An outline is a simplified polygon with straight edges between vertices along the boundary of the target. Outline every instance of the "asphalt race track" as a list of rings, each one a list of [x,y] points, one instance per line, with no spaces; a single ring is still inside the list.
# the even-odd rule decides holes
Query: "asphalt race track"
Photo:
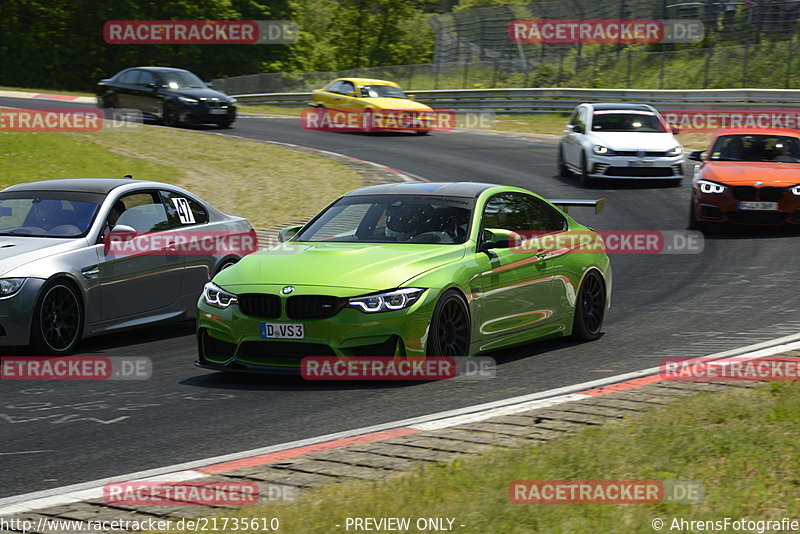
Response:
[[[291,441],[569,385],[657,365],[666,356],[697,356],[746,345],[800,331],[797,257],[800,235],[786,231],[768,230],[726,234],[706,240],[702,255],[613,255],[613,308],[606,318],[603,338],[589,344],[575,344],[568,340],[546,342],[492,354],[499,361],[496,380],[382,384],[307,383],[297,379],[224,375],[193,367],[195,344],[192,324],[187,322],[152,329],[89,339],[78,346],[83,355],[148,356],[155,362],[152,380],[137,382],[0,382],[0,468],[3,474],[2,497]],[[602,184],[596,189],[584,189],[575,180],[556,177],[556,145],[477,132],[441,133],[428,136],[313,133],[301,131],[298,119],[242,118],[229,130],[206,129],[226,134],[311,146],[373,161],[435,181],[473,180],[524,186],[548,198],[607,198],[606,212],[596,217],[591,210],[572,210],[572,216],[600,230],[685,230],[690,190],[656,184]],[[0,106],[42,108],[68,105],[0,98]]]

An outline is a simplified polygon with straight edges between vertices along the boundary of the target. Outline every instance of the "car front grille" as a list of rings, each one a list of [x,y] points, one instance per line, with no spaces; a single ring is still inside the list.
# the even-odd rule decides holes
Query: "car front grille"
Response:
[[[641,155],[635,151],[615,151],[614,154],[618,156],[641,157]],[[662,157],[666,156],[666,151],[646,151],[644,155],[650,157]]]
[[[339,298],[330,296],[312,295],[297,296],[289,297],[287,301],[287,316],[292,319],[322,319],[331,317],[338,313],[347,303],[347,299]]]
[[[205,105],[209,108],[226,108],[227,106],[226,102],[211,100],[208,100],[204,101]]]
[[[671,167],[610,167],[606,170],[605,174],[609,176],[638,177],[670,177],[676,175],[675,170]]]
[[[281,314],[281,300],[277,295],[259,294],[242,294],[238,296],[238,302],[240,310],[246,315],[261,318],[278,318]]]
[[[300,342],[278,341],[247,341],[242,344],[236,357],[241,360],[257,362],[300,362],[304,357],[333,356],[337,355],[329,345]]]
[[[763,187],[759,188],[751,186],[732,186],[732,192],[735,199],[743,201],[752,201],[756,200],[767,201],[778,201],[783,197],[785,190],[779,187]]]

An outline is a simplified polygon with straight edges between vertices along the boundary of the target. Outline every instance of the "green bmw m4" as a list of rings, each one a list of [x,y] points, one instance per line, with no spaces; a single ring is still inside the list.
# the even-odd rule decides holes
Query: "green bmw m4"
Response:
[[[556,245],[561,235],[599,236],[557,207],[594,206],[599,213],[603,200],[548,201],[522,188],[468,182],[464,183],[407,183],[373,186],[350,192],[331,204],[305,225],[282,229],[279,245],[250,255],[220,273],[206,285],[198,304],[198,366],[225,371],[297,372],[304,356],[468,356],[541,339],[572,335],[581,340],[592,340],[600,336],[604,314],[610,304],[611,266],[602,248]]]

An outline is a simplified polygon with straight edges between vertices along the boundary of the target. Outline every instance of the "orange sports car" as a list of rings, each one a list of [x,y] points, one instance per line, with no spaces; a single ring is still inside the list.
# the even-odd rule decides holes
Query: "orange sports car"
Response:
[[[718,129],[709,150],[692,152],[688,159],[702,162],[696,168],[692,182],[692,196],[690,216],[690,227],[704,231],[718,230],[722,222],[751,225],[778,225],[786,223],[800,224],[800,131],[774,128],[770,129]]]

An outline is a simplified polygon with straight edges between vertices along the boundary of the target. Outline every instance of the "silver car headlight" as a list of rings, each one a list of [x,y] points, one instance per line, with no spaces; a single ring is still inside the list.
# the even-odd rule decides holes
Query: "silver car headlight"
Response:
[[[4,279],[0,279],[0,298],[5,297],[11,296],[18,292],[24,283],[26,278],[6,278]]]
[[[792,194],[796,196],[800,196],[800,185],[796,185],[798,186],[791,187],[790,190]]]
[[[721,184],[705,180],[698,180],[697,185],[702,193],[713,194],[719,194],[724,193],[727,189],[727,187]]]
[[[183,102],[187,104],[197,104],[198,100],[193,98],[181,96],[178,96],[178,99]]]
[[[616,154],[615,153],[614,150],[602,145],[594,145],[593,148],[593,152],[598,155],[608,156],[612,156]]]
[[[370,313],[401,310],[410,306],[424,293],[425,289],[419,288],[404,288],[395,290],[358,297],[353,297],[348,300],[348,307],[352,307],[358,309],[363,312]]]
[[[237,296],[224,290],[212,282],[208,282],[204,287],[203,294],[203,299],[206,304],[218,308],[224,309],[238,302]]]
[[[683,152],[683,150],[681,146],[677,146],[667,151],[666,151],[665,155],[669,157],[673,157],[681,155]]]

